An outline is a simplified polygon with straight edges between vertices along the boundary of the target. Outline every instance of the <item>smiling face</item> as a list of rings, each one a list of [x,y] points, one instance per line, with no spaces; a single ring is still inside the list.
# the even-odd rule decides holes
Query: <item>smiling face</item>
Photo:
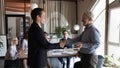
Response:
[[[66,31],[63,33],[64,37],[67,37],[68,35],[67,31]]]
[[[85,13],[84,13],[82,17],[82,21],[84,26],[85,26],[89,23],[89,19]]]
[[[82,18],[83,26],[85,26],[92,23],[92,18],[93,16],[91,12],[85,12],[87,13],[83,13]]]
[[[37,22],[42,23],[40,24],[44,24],[45,18],[45,12],[43,10],[41,16],[39,15],[37,15]]]
[[[18,41],[17,37],[13,38],[12,37],[11,44],[14,45],[18,45]]]

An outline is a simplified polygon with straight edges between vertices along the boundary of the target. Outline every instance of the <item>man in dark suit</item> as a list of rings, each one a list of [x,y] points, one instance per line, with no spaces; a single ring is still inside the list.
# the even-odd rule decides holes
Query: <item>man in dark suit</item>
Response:
[[[67,30],[63,30],[62,34],[63,32],[63,38],[61,39],[70,40],[69,36],[68,38],[68,34]],[[63,65],[63,67],[61,68],[65,68],[65,62],[63,58],[59,57],[58,59]],[[67,68],[70,68],[70,58],[72,57],[66,57],[67,63],[66,67],[67,65]],[[72,44],[70,43],[66,43],[64,47],[65,48],[72,48]]]
[[[31,17],[33,21],[33,22],[30,27],[28,33],[28,64],[30,68],[47,68],[47,51],[48,49],[59,48],[63,48],[65,43],[66,42],[61,42],[60,40],[60,43],[58,43],[52,44],[47,41],[44,35],[44,31],[42,30],[41,25],[44,23],[45,19],[45,13],[43,9],[41,8],[36,8],[32,10],[31,13]]]

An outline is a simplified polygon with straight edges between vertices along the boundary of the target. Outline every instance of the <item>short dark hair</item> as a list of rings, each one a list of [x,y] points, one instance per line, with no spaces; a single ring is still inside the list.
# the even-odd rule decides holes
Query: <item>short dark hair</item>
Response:
[[[24,35],[23,39],[24,37],[24,39],[28,39],[28,33],[27,31]]]
[[[42,15],[42,11],[44,11],[44,9],[40,8],[36,8],[32,10],[31,13],[31,17],[34,22],[36,19],[37,15],[41,16]]]
[[[68,31],[67,30],[62,30],[64,31],[61,33],[65,34],[63,33]]]

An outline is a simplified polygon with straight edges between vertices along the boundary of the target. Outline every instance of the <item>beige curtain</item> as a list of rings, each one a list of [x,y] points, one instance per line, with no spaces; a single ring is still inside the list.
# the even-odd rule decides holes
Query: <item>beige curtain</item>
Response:
[[[40,8],[43,8],[43,6],[44,4],[44,7],[46,14],[46,20],[44,24],[44,30],[49,33],[53,33],[52,34],[56,33],[56,31],[57,27],[64,27],[69,25],[72,33],[73,31],[74,33],[73,26],[75,23],[76,25],[76,6],[75,8],[76,4],[74,1],[64,1],[50,0],[31,0],[31,5],[33,3],[37,3]],[[43,4],[43,1],[45,1],[45,3]]]
[[[44,26],[45,27],[44,30],[49,33],[56,33],[56,27],[60,27],[58,26],[63,27],[64,27],[69,25],[71,30],[71,31],[75,31],[73,29],[73,25],[76,24],[76,7],[74,6],[76,6],[75,2],[67,1],[54,1],[46,0],[45,5],[46,9],[45,7],[46,13],[46,20]]]

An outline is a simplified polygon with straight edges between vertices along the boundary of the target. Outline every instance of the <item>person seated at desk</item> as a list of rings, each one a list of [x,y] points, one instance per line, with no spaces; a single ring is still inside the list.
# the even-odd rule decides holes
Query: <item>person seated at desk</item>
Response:
[[[22,44],[22,49],[26,56],[28,53],[28,33],[26,32],[23,39]],[[23,66],[24,68],[28,68],[27,63],[27,59],[24,59],[23,62]]]
[[[63,30],[62,34],[63,32],[63,38],[61,39],[69,40],[70,38],[68,36],[68,32],[65,30]],[[72,57],[66,57],[67,61],[67,66],[66,64],[67,68],[70,68],[70,58]],[[63,68],[65,67],[65,62],[63,58],[59,57],[58,60],[63,64]],[[66,43],[64,47],[65,48],[72,48],[72,44],[70,43]]]
[[[49,33],[45,32],[44,33],[45,38],[49,41],[47,42],[50,42],[52,40],[48,38],[48,34]],[[47,59],[48,63],[47,64],[48,68],[52,68],[52,66],[50,62],[50,59],[49,58]]]
[[[18,63],[17,59],[18,55],[17,47],[16,47],[18,44],[18,38],[17,37],[13,37],[11,40],[11,42],[6,54],[5,59],[5,61],[4,68],[17,68],[18,67]]]

